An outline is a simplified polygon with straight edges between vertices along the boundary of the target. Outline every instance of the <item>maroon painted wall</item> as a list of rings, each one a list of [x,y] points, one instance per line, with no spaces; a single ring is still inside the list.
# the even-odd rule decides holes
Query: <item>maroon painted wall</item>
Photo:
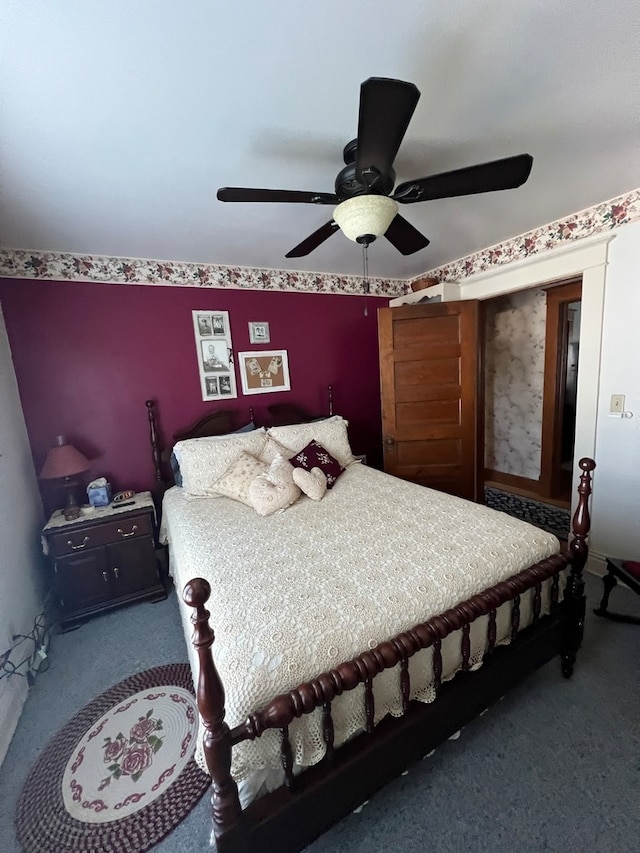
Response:
[[[215,409],[232,408],[246,415],[253,406],[258,421],[267,415],[265,406],[279,402],[295,402],[318,414],[327,413],[327,385],[334,386],[334,411],[349,419],[353,451],[367,454],[374,465],[381,461],[381,433],[376,310],[389,300],[367,297],[368,316],[364,315],[365,299],[351,296],[173,287],[17,280],[0,280],[0,295],[35,465],[38,471],[56,434],[63,434],[93,461],[88,479],[103,475],[109,478],[115,490],[130,487],[140,491],[153,486],[153,467],[149,446],[145,399],[157,399],[162,436],[168,445],[173,434]],[[234,350],[287,349],[292,391],[243,397],[238,376],[238,398],[219,403],[202,402],[191,315],[192,310],[229,310]],[[271,342],[264,347],[249,344],[248,321],[269,321]]]

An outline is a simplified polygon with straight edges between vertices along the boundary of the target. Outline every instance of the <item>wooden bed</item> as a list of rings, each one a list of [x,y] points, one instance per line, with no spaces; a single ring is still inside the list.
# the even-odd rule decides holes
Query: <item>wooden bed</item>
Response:
[[[211,810],[214,836],[220,853],[300,850],[388,782],[499,699],[506,690],[553,657],[560,656],[562,675],[571,677],[582,638],[585,607],[583,571],[587,558],[592,459],[582,459],[578,506],[572,521],[573,536],[568,549],[533,565],[438,614],[274,698],[231,729],[225,720],[225,690],[211,653],[215,638],[206,606],[212,591],[206,579],[194,578],[183,589],[184,600],[193,610],[193,644],[198,657],[197,698],[204,728],[203,751],[212,781]],[[242,808],[231,769],[233,747],[255,739],[271,728],[281,732],[281,758],[285,785]],[[297,718],[321,709],[325,758],[296,775],[288,728]],[[333,699],[364,684],[365,732],[334,749]],[[389,667],[399,667],[403,717],[387,717],[374,726],[373,679]],[[437,698],[429,704],[410,701],[409,660],[422,649],[431,649]],[[180,434],[180,438],[225,434],[242,426],[249,419],[230,412],[216,412]],[[147,402],[152,452],[159,492],[172,483],[163,462],[155,405]],[[462,669],[451,681],[443,681],[441,644],[452,632],[460,632]],[[487,618],[486,654],[481,668],[470,672],[470,634],[472,623],[480,617]],[[506,603],[510,607],[511,643],[498,647],[496,640],[496,611]],[[272,414],[277,423],[313,420],[312,416],[294,406]],[[532,624],[520,630],[521,598],[526,592],[533,602]],[[551,606],[548,616],[541,613],[542,586],[549,583]],[[560,576],[568,569],[566,585],[560,601]]]

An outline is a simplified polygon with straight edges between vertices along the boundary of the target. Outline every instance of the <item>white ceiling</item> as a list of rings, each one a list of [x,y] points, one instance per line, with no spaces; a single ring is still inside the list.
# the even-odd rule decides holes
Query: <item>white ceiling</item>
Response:
[[[413,81],[423,93],[395,163],[398,182],[525,152],[535,159],[529,182],[517,190],[403,206],[400,212],[432,241],[428,248],[405,259],[383,238],[368,250],[371,275],[405,278],[640,186],[640,4],[635,0],[394,0],[261,1],[169,0],[3,0],[0,16],[0,148],[1,176],[0,245],[4,247],[355,274],[361,272],[361,249],[338,232],[307,258],[286,260],[285,253],[331,217],[331,207],[273,204],[223,204],[215,199],[219,186],[245,186],[332,192],[345,143],[356,136],[360,82],[373,75]]]

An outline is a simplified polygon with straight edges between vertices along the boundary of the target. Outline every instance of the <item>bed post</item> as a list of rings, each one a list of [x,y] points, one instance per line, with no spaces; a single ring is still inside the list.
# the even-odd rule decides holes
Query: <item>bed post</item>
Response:
[[[162,476],[160,458],[160,453],[157,424],[155,409],[155,400],[146,400],[146,406],[148,411],[148,415],[150,434],[150,439],[156,484],[162,484]]]
[[[564,594],[563,605],[564,610],[563,621],[563,634],[561,660],[562,673],[567,678],[572,676],[578,649],[582,643],[586,604],[584,588],[583,570],[586,564],[588,555],[588,546],[586,541],[590,527],[590,519],[588,501],[591,494],[591,473],[595,468],[595,462],[589,458],[582,458],[579,463],[582,473],[578,489],[579,501],[572,522],[573,537],[569,547],[572,558],[571,568]]]
[[[229,727],[225,721],[225,695],[222,682],[215,666],[211,650],[215,637],[209,622],[210,613],[204,606],[210,596],[211,590],[209,583],[205,579],[197,578],[186,584],[183,593],[183,600],[196,611],[191,617],[194,628],[192,643],[198,654],[199,668],[197,687],[197,703],[205,729],[203,744],[205,759],[212,781],[211,803],[213,830],[216,841],[219,837],[237,824],[241,814],[237,785],[231,774],[231,755],[232,745]]]

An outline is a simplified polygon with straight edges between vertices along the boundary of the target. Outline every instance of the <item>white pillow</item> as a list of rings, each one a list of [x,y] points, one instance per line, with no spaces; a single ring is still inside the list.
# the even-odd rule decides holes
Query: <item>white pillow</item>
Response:
[[[293,467],[288,460],[279,455],[274,460],[269,469],[255,478],[249,486],[249,499],[251,504],[260,516],[269,516],[285,509],[295,502],[301,496],[301,489],[293,482]]]
[[[343,468],[355,461],[350,446],[347,431],[348,421],[337,415],[323,420],[310,423],[273,427],[267,430],[267,434],[286,447],[294,455],[301,451],[313,438],[326,449],[339,463]]]
[[[229,466],[224,474],[214,482],[212,489],[215,493],[252,506],[249,496],[249,487],[253,480],[260,474],[267,470],[267,465],[248,453],[242,452],[238,458]]]
[[[258,457],[266,442],[266,432],[263,427],[253,431],[245,433],[182,440],[176,443],[174,451],[179,462],[183,489],[193,495],[211,495],[213,483],[223,475],[229,466],[233,462],[244,452]]]

